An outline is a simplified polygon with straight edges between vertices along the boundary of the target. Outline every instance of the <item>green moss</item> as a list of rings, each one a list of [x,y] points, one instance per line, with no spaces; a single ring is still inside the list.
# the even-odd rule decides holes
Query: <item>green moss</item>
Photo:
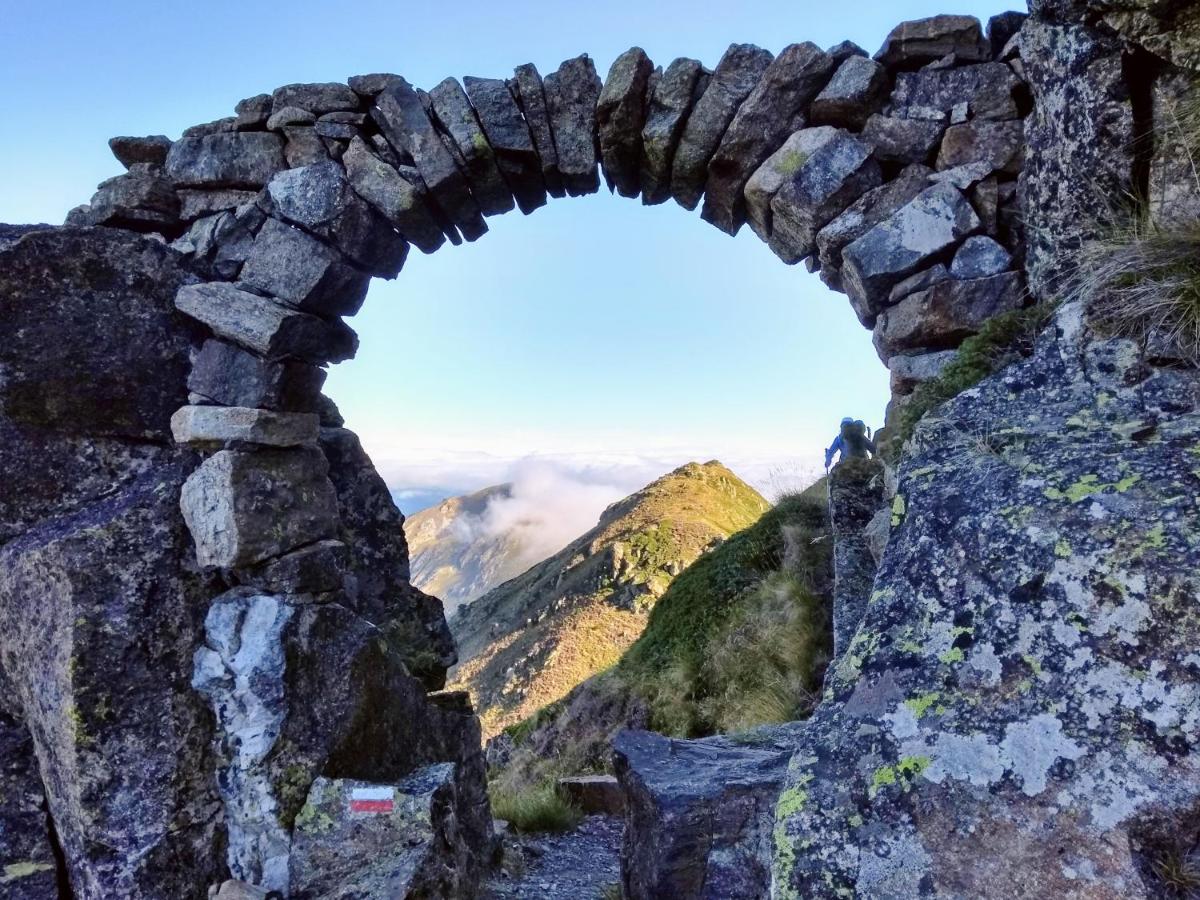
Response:
[[[295,827],[310,834],[318,834],[328,832],[336,826],[332,817],[315,802],[310,802],[303,807],[295,819]]]
[[[782,158],[776,168],[779,173],[785,177],[789,177],[795,174],[810,159],[809,154],[796,150],[789,150]]]
[[[1034,306],[996,316],[986,322],[977,334],[964,341],[956,355],[937,377],[919,385],[901,413],[894,438],[889,440],[884,452],[895,461],[903,445],[912,435],[918,423],[930,411],[1031,352],[1036,335],[1050,322],[1055,308],[1053,304],[1039,304]]]

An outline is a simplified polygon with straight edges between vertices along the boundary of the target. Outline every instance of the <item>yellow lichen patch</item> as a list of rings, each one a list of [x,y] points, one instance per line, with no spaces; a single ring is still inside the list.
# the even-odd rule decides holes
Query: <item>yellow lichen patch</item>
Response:
[[[891,510],[891,523],[892,527],[898,526],[903,520],[906,514],[906,503],[903,495],[898,493],[893,499]]]
[[[904,705],[910,709],[916,718],[920,719],[937,701],[941,697],[939,692],[933,691],[910,698],[904,701]]]
[[[7,884],[31,876],[40,872],[47,871],[53,869],[50,864],[31,861],[24,861],[7,865],[3,868],[3,874],[0,878],[0,884]]]
[[[1076,482],[1068,486],[1065,490],[1053,487],[1046,488],[1043,492],[1044,496],[1052,500],[1065,500],[1076,503],[1096,494],[1108,491],[1119,493],[1124,493],[1140,481],[1142,476],[1135,474],[1131,474],[1115,482],[1104,483],[1099,481],[1099,476],[1094,474],[1082,475]]]

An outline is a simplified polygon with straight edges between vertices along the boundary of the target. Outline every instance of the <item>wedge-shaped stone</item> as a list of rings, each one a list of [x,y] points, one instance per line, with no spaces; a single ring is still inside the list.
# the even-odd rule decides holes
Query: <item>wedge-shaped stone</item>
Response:
[[[953,350],[945,350],[931,353],[893,356],[887,361],[890,374],[890,387],[893,394],[906,395],[912,393],[919,384],[937,377],[956,356],[957,352]]]
[[[880,358],[887,362],[898,353],[948,349],[955,347],[970,335],[977,333],[986,321],[996,315],[1020,308],[1024,294],[1021,275],[1014,271],[986,278],[967,280],[950,279],[939,283],[925,291],[913,294],[881,313],[874,329],[873,341]]]
[[[990,43],[984,39],[981,23],[975,17],[958,15],[939,15],[934,17],[902,23],[890,33],[875,59],[890,67],[909,67],[942,59],[952,53],[958,61],[978,62],[990,59]]]
[[[144,163],[159,166],[164,164],[172,143],[165,135],[152,135],[148,136],[119,136],[109,139],[108,144],[116,159],[128,169],[135,164]]]
[[[206,341],[194,358],[187,383],[188,391],[210,402],[228,406],[273,409],[292,412],[316,412],[320,390],[326,378],[326,370],[298,361],[269,362],[256,354],[224,341],[212,339]]]
[[[182,407],[171,417],[172,434],[176,443],[197,446],[211,446],[234,442],[250,443],[276,447],[290,447],[316,443],[319,429],[319,416],[314,413],[277,412],[272,410],[240,407],[190,405]]]
[[[637,197],[641,187],[639,173],[642,154],[641,135],[647,110],[646,96],[653,64],[641,47],[634,47],[617,57],[607,75],[596,106],[597,134],[606,183],[623,197]]]
[[[338,525],[336,497],[324,456],[315,448],[249,451],[222,450],[203,462],[184,483],[179,506],[196,545],[197,561],[203,567],[232,568],[254,564],[313,542],[334,536]]]
[[[843,251],[843,277],[846,288],[857,308],[876,313],[880,310],[893,285],[917,270],[935,262],[937,257],[980,228],[981,223],[964,195],[952,185],[940,184],[926,190],[848,246]]]
[[[514,78],[508,82],[509,89],[524,115],[539,158],[548,193],[553,197],[565,196],[565,189],[558,163],[558,156],[544,90],[543,81],[536,67],[530,63],[514,68]]]
[[[226,132],[197,137],[184,137],[172,144],[166,158],[165,169],[167,176],[178,186],[246,188],[258,188],[265,184],[275,173],[287,167],[283,152],[283,142],[278,135],[266,132]]]
[[[484,215],[494,215],[510,211],[514,206],[513,196],[501,174],[492,148],[460,83],[455,78],[446,78],[429,92],[433,110],[444,131],[449,135],[460,153],[473,196]]]
[[[913,165],[906,168],[896,179],[868,192],[818,233],[816,241],[822,281],[835,290],[843,290],[840,272],[843,264],[842,252],[845,247],[913,199],[929,186],[930,169],[921,165]]]
[[[343,156],[341,161],[349,181],[356,193],[372,205],[392,223],[402,237],[425,253],[432,253],[445,243],[445,236],[425,201],[423,190],[405,178],[397,169],[378,157],[361,138],[353,138]]]
[[[810,120],[815,125],[829,124],[861,130],[869,117],[881,107],[885,99],[889,81],[885,67],[873,60],[860,56],[850,56],[839,67],[831,80],[812,103],[810,110]]]
[[[557,164],[567,193],[574,197],[595,192],[599,186],[595,108],[603,85],[591,59],[585,54],[563,62],[557,71],[546,76],[543,87],[557,155]]]
[[[240,283],[260,292],[264,292],[297,309],[323,316],[352,315],[357,312],[366,296],[369,277],[351,266],[331,247],[301,230],[271,218],[265,223],[256,236],[240,275]]]
[[[748,97],[773,59],[771,52],[750,44],[733,44],[726,51],[719,62],[703,94],[695,104],[689,116],[672,161],[671,191],[676,201],[688,209],[695,209],[702,195],[708,175],[708,165],[718,148],[727,128],[744,100]]]
[[[754,173],[747,183],[744,192],[749,225],[764,242],[770,239],[772,228],[771,201],[787,181],[794,177],[815,151],[836,136],[838,130],[830,126],[800,129],[792,134]]]
[[[467,240],[475,240],[487,231],[478,205],[470,192],[467,180],[427,114],[420,97],[407,81],[401,79],[387,86],[377,97],[372,115],[389,144],[403,157],[412,159],[428,189],[430,201],[446,221],[442,227],[456,227]]]
[[[329,321],[291,309],[281,304],[223,282],[214,282],[183,286],[176,295],[175,304],[178,309],[209,327],[217,335],[273,360],[291,357],[316,364],[345,360],[353,356],[357,348],[357,336],[341,320]]]
[[[171,182],[148,164],[138,164],[125,173],[102,182],[90,202],[89,216],[92,223],[131,230],[161,232],[171,237],[182,231],[179,215],[181,202]]]
[[[528,125],[523,117],[519,106],[503,80],[468,77],[463,78],[464,87],[494,154],[498,167],[522,212],[528,214],[546,203],[546,186],[542,175],[541,162]]]
[[[715,153],[709,161],[702,218],[729,234],[735,234],[746,220],[744,189],[751,176],[761,164],[791,133],[805,124],[805,110],[826,84],[835,67],[831,57],[812,43],[789,45],[767,66],[759,80],[731,120]]]
[[[1009,66],[1003,63],[985,63],[948,69],[926,69],[898,74],[890,101],[890,115],[908,118],[927,118],[931,112],[948,114],[965,103],[969,115],[978,119],[1014,119],[1020,116],[1014,95],[1021,86],[1021,81]]]
[[[358,110],[361,101],[348,85],[340,83],[294,83],[277,88],[272,94],[272,113],[288,107],[297,107],[308,111],[316,116],[333,111],[348,110]]]
[[[925,119],[904,119],[876,114],[869,117],[863,130],[862,138],[872,145],[876,157],[882,161],[910,164],[915,163],[925,164],[931,161],[945,131],[944,121]]]
[[[390,222],[353,191],[340,164],[332,161],[325,161],[308,166],[290,169],[275,176],[267,186],[270,212],[276,216],[322,238],[359,266],[380,277],[391,278],[400,272],[407,254],[407,242],[391,227]]]
[[[984,235],[980,235],[970,238],[960,247],[954,258],[949,271],[957,279],[970,279],[983,278],[1002,273],[1010,269],[1012,264],[1012,255],[992,238]]]
[[[640,182],[643,204],[651,205],[665,202],[671,195],[670,185],[673,159],[690,111],[706,88],[711,74],[696,59],[678,58],[667,67],[649,95],[646,119],[642,132],[642,158],[640,170]]]
[[[768,242],[772,250],[786,262],[793,263],[811,255],[816,250],[816,237],[820,230],[866,192],[880,185],[882,176],[878,162],[872,157],[870,147],[847,132],[836,130],[832,137],[820,144],[783,185],[771,201],[772,219],[771,237]]]

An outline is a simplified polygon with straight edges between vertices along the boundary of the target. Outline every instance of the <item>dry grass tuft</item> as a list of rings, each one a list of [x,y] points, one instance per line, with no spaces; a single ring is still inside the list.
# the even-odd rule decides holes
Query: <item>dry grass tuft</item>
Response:
[[[499,788],[493,784],[491,794],[491,804],[494,817],[508,822],[516,830],[522,832],[566,832],[576,827],[583,817],[581,811],[565,798],[554,783],[541,783],[514,789]]]

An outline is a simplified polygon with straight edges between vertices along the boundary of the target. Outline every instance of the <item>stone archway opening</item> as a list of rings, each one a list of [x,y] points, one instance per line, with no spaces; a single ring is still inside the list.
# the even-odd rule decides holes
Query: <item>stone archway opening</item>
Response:
[[[453,655],[437,603],[410,589],[398,547],[363,558],[357,542],[381,507],[368,464],[320,395],[327,365],[353,357],[358,338],[343,320],[361,309],[371,277],[397,277],[409,255],[484,237],[489,216],[599,190],[602,176],[617,193],[652,204],[673,199],[727,233],[747,226],[787,263],[805,262],[830,286],[845,293],[891,370],[897,398],[940,367],[948,352],[992,315],[1025,304],[1019,178],[1028,102],[1015,37],[1022,16],[994,19],[986,33],[975,19],[948,16],[900,27],[873,60],[855,46],[789,45],[778,54],[734,44],[711,72],[697,60],[681,59],[659,69],[636,47],[619,57],[603,82],[588,56],[576,57],[543,79],[532,66],[518,66],[512,79],[447,79],[426,94],[395,75],[361,75],[344,84],[295,84],[238,103],[235,116],[189,129],[182,138],[116,138],[112,149],[130,171],[108,182],[69,221],[161,234],[188,260],[174,306],[204,329],[190,360],[186,403],[170,419],[174,440],[201,456],[181,487],[180,508],[212,595],[191,684],[212,706],[220,745],[218,781],[229,838],[227,862],[234,875],[281,889],[310,887],[312,843],[295,837],[297,814],[317,777],[395,780],[453,762],[457,772],[411,787],[452,806],[461,828],[480,846],[490,828],[476,731],[460,699],[434,693]],[[468,885],[480,861],[464,849],[446,897]],[[387,568],[395,596],[384,609],[371,574]],[[307,728],[322,739],[295,743]],[[397,731],[420,735],[397,746]]]

